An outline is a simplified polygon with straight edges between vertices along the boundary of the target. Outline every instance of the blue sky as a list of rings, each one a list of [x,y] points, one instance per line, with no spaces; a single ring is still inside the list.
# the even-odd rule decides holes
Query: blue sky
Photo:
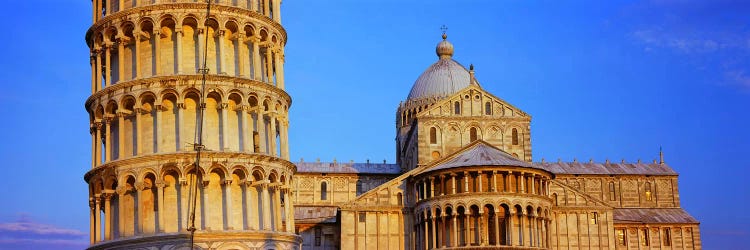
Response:
[[[383,161],[394,162],[395,110],[421,72],[438,59],[433,51],[440,38],[440,25],[447,25],[449,40],[455,45],[455,59],[465,65],[474,64],[481,86],[532,115],[532,145],[534,160],[621,160],[654,160],[662,146],[667,163],[679,172],[682,206],[700,221],[705,249],[741,249],[750,233],[750,188],[746,183],[750,165],[750,118],[750,4],[734,1],[638,1],[634,2],[480,1],[327,1],[312,5],[307,1],[287,1],[282,4],[282,20],[290,37],[286,49],[286,86],[293,99],[290,115],[290,141],[293,160]],[[0,210],[0,249],[21,247],[81,249],[88,243],[87,190],[82,176],[89,169],[90,151],[87,116],[82,104],[90,92],[88,53],[83,37],[90,23],[90,1],[9,1],[0,15],[5,38],[0,40],[4,77],[0,80],[1,154],[5,176],[0,198],[6,201]]]

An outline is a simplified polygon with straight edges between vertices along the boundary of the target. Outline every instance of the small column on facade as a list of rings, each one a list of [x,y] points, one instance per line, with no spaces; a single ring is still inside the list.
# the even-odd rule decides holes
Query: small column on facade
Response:
[[[125,216],[123,216],[124,211],[126,211],[125,202],[123,202],[125,197],[129,191],[125,186],[120,185],[117,188],[116,194],[118,195],[118,229],[118,237],[123,237],[125,222],[126,224]]]
[[[470,232],[471,231],[470,218],[472,216],[470,208],[465,210],[464,223],[464,242],[465,246],[469,246],[471,245]]]
[[[262,81],[261,72],[260,50],[259,45],[260,40],[258,36],[253,36],[250,40],[252,43],[252,49],[253,71],[254,79],[258,81]]]
[[[464,172],[464,193],[469,192],[469,183],[468,185],[469,181],[469,172],[465,171]]]
[[[451,235],[452,236],[451,247],[455,247],[458,246],[458,231],[457,218],[457,214],[454,210],[452,217],[452,225],[453,223],[452,230],[453,228]]]
[[[181,232],[186,232],[187,227],[189,219],[188,210],[188,204],[189,200],[185,198],[180,198],[179,200],[180,210],[178,211],[180,218],[178,227],[178,231]],[[180,191],[183,192],[187,193],[189,189],[190,188],[186,179],[185,178],[181,178],[179,179]]]
[[[269,116],[270,122],[270,133],[271,133],[269,137],[271,154],[270,155],[279,157],[279,152],[277,151],[278,147],[277,145],[276,138],[278,134],[276,123],[277,116],[275,112],[274,112]]]
[[[274,10],[273,14],[273,18],[277,23],[281,23],[280,4],[281,1],[280,0],[276,0],[274,1],[273,2],[273,10]]]
[[[209,228],[211,215],[210,216],[208,207],[210,203],[208,192],[210,182],[208,181],[210,180],[202,180],[202,200],[201,205],[205,208],[202,210],[202,214],[203,220],[201,224],[205,230],[209,230],[212,228]],[[196,207],[196,209],[200,209],[198,208]]]
[[[452,187],[451,194],[456,194],[457,189],[456,186],[456,178],[455,180],[456,175],[455,173],[451,173],[450,175],[451,177]]]
[[[176,48],[175,52],[176,62],[176,66],[177,68],[176,73],[179,74],[184,73],[182,72],[183,62],[182,41],[184,34],[181,28],[176,28],[175,30],[176,40],[175,38]]]
[[[282,219],[281,214],[282,216],[281,203],[281,188],[278,184],[273,187],[274,189],[274,200],[273,204],[275,213],[274,212],[275,226],[275,231],[280,232],[281,232],[285,231],[283,227],[282,226]]]
[[[105,79],[105,84],[108,88],[111,84],[111,51],[112,47],[110,43],[106,42],[104,47],[105,53],[105,66],[104,70],[105,74],[104,73]]]
[[[104,198],[104,217],[105,215],[104,224],[104,240],[111,240],[112,238],[112,219],[111,200],[112,194],[110,193],[105,193],[101,196]]]
[[[516,237],[516,229],[515,225],[516,215],[513,211],[509,211],[508,218],[507,217],[508,222],[506,228],[507,233],[508,231],[508,242],[507,242],[509,246],[516,246],[518,245],[518,241]],[[513,210],[512,206],[510,209]]]
[[[141,66],[141,60],[140,49],[141,37],[142,37],[140,28],[136,28],[138,29],[133,32],[135,46],[134,44],[135,50],[134,48],[135,59],[133,63],[133,67],[135,67],[135,76],[132,78],[136,79],[142,77]]]
[[[265,16],[270,17],[270,7],[269,0],[261,0],[263,1],[264,13]]]
[[[266,71],[267,83],[268,83],[275,86],[273,78],[273,64],[272,49],[270,43],[266,48],[265,54],[266,60]]]
[[[226,206],[225,210],[224,208],[226,221],[227,221],[226,230],[234,230],[231,223],[233,222],[232,212],[233,212],[232,200],[233,200],[231,184],[232,184],[232,180],[225,180],[222,184],[222,188],[224,189],[226,200]]]
[[[90,124],[91,144],[91,167],[94,168],[96,167],[98,163],[96,161],[96,149],[97,145],[96,136],[96,130],[97,130],[96,126],[94,123]]]
[[[535,183],[536,181],[533,173],[530,177],[529,175],[530,184],[530,188],[529,193],[532,194],[536,194]]]
[[[94,195],[94,232],[92,232],[95,236],[93,241],[98,242],[102,241],[102,218],[100,214],[98,214],[102,211],[101,205],[102,207],[101,202],[102,198],[100,194],[95,194],[97,195]]]
[[[90,240],[92,244],[98,242],[97,228],[97,224],[99,220],[99,216],[98,203],[97,198],[98,200],[98,195],[94,195],[94,197],[90,199],[90,211],[91,209],[90,216]]]
[[[519,185],[519,193],[526,193],[525,182],[526,176],[525,178],[525,173],[521,172],[519,176],[518,175]]]
[[[259,104],[257,114],[257,127],[259,135],[259,146],[260,148],[259,153],[268,153],[267,151],[266,142],[267,144],[266,129],[267,125],[266,124],[265,111],[263,111],[263,107],[262,104]]]
[[[96,53],[93,49],[90,53],[90,57],[91,75],[91,93],[92,95],[98,90],[96,84],[96,80],[97,76],[96,71]]]
[[[495,208],[494,212],[495,216],[494,224],[495,240],[495,244],[497,245],[501,245],[500,230],[500,213],[499,209]]]
[[[286,228],[285,232],[294,233],[294,229],[293,224],[294,218],[293,213],[292,202],[289,195],[290,190],[288,187],[284,187],[283,191],[284,193],[284,205],[286,224],[285,222]]]
[[[430,198],[436,197],[435,196],[435,181],[434,183],[435,178],[431,176],[430,178],[429,176],[430,189],[431,187],[429,194]]]
[[[252,144],[248,141],[252,136],[247,135],[250,133],[248,126],[247,112],[247,108],[248,109],[246,105],[240,105],[236,107],[234,111],[239,112],[239,117],[241,124],[241,138],[242,142],[241,147],[242,147],[241,151],[248,152],[252,152],[252,150],[249,150]]]
[[[158,232],[164,232],[165,224],[164,219],[165,215],[164,194],[164,189],[166,186],[165,182],[158,181],[155,185],[157,189],[157,197],[158,201],[157,204],[158,222],[158,226],[157,230],[154,231]]]
[[[492,184],[490,185],[492,189],[491,188],[490,192],[499,192],[499,190],[497,186],[497,174],[498,174],[496,170],[493,170],[492,173]]]
[[[288,129],[288,120],[285,119],[280,121],[280,140],[281,146],[280,144],[281,152],[281,157],[286,160],[290,160],[289,156]]]
[[[256,205],[255,207],[256,209],[251,209],[253,204],[251,194],[251,189],[255,189],[255,188],[249,180],[244,183],[245,193],[244,192],[246,204],[245,203],[246,210],[245,215],[245,224],[248,226],[244,229],[258,229],[254,227],[254,215],[257,216],[257,213],[253,214],[252,212],[257,212],[257,207]],[[256,200],[257,202],[257,197]]]
[[[162,74],[161,63],[161,33],[158,27],[154,27],[153,33],[152,36],[154,40],[154,55],[153,53],[154,60],[152,63],[154,64],[155,72],[154,71],[152,75],[160,75]]]
[[[153,137],[156,144],[155,149],[154,147],[154,152],[162,152],[162,144],[161,139],[163,138],[162,131],[162,116],[161,112],[165,109],[161,104],[155,104],[154,107],[155,118],[156,122],[156,126],[154,130],[155,132]]]
[[[218,65],[220,69],[217,69],[217,74],[226,74],[226,56],[225,58],[224,54],[226,51],[226,45],[225,47],[226,40],[224,36],[226,31],[224,29],[220,29],[216,34],[216,38],[218,38],[219,42],[219,54],[218,52],[219,65]]]
[[[143,216],[142,206],[141,205],[143,197],[143,193],[144,185],[142,182],[136,182],[135,185],[136,191],[136,195],[134,205],[134,214],[135,212],[134,221],[135,221],[134,234],[138,234],[142,232],[143,232],[143,221],[141,221]]]
[[[111,161],[111,157],[112,153],[111,148],[112,135],[111,126],[112,118],[110,117],[105,117],[104,122],[105,120],[105,146],[104,144],[105,150],[105,163]]]
[[[271,208],[269,190],[268,192],[269,185],[266,180],[265,183],[261,184],[262,192],[262,197],[263,219],[263,230],[272,230],[271,225],[271,217],[270,210]]]
[[[245,57],[246,51],[245,53],[246,47],[245,43],[246,41],[245,32],[243,31],[239,31],[241,32],[237,34],[233,37],[233,42],[234,40],[237,44],[238,48],[238,59],[237,59],[239,70],[237,71],[240,77],[244,77],[247,75],[246,68],[246,55]]]
[[[431,217],[432,233],[432,245],[435,249],[439,248],[438,235],[437,222],[439,217],[438,216],[434,214],[434,210],[433,213]]]
[[[511,171],[509,171],[506,176],[504,185],[507,192],[510,192],[511,190],[511,179],[513,175],[513,172]]]
[[[142,149],[143,145],[142,140],[143,140],[142,131],[142,120],[141,115],[144,111],[143,109],[139,108],[135,108],[134,111],[136,126],[135,130],[136,134],[135,138],[136,140],[135,144],[136,146],[136,155],[141,155],[142,153]]]
[[[117,111],[118,123],[118,159],[122,159],[125,158],[125,116],[128,114],[124,111],[119,111],[118,113]]]
[[[184,102],[177,102],[175,106],[176,111],[178,128],[176,132],[177,132],[176,139],[178,144],[177,145],[176,151],[182,151],[182,147],[183,147],[188,143],[186,140],[188,137],[189,132],[185,131],[184,128],[185,121],[184,116],[184,110],[186,107]]]
[[[221,125],[220,129],[221,133],[221,138],[220,143],[221,141],[220,151],[229,151],[229,144],[228,140],[229,140],[227,131],[228,129],[228,110],[229,104],[227,103],[221,103],[219,107],[220,108],[221,116]]]
[[[429,218],[426,217],[426,215],[424,215],[424,220],[422,221],[422,225],[424,229],[423,239],[424,241],[424,249],[429,249],[429,235],[430,235],[429,231],[428,222]]]
[[[477,180],[478,192],[483,192],[482,177],[483,174],[482,171],[478,171],[477,176]]]
[[[96,89],[97,91],[102,89],[102,82],[101,84],[102,78],[102,53],[102,49],[101,47],[97,47],[96,49],[95,47],[96,61]]]
[[[103,125],[101,121],[102,120],[99,120],[95,122],[96,134],[95,138],[96,144],[95,150],[96,158],[96,165],[102,164],[101,155],[102,157],[101,147],[102,149],[102,139],[101,141]]]
[[[128,40],[126,37],[120,36],[118,39],[117,43],[118,47],[117,49],[118,59],[118,77],[117,83],[121,83],[124,79],[125,73],[125,55],[124,51],[125,51],[124,47]]]
[[[198,67],[199,69],[203,68],[204,62],[204,52],[206,48],[205,47],[205,40],[204,36],[206,35],[205,32],[205,26],[201,26],[196,29],[198,36],[198,55],[195,56],[198,58],[199,65]]]
[[[281,49],[278,49],[274,54],[274,58],[276,77],[276,86],[279,88],[283,90],[284,88],[284,83],[283,64],[282,59],[283,57],[280,52],[281,52]],[[278,9],[277,12],[275,13],[278,13]]]

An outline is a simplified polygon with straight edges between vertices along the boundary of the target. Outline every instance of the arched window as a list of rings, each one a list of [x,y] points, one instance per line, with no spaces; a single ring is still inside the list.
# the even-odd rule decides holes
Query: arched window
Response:
[[[470,141],[472,142],[477,140],[477,129],[475,127],[471,127],[470,130]]]
[[[555,206],[558,206],[559,205],[558,200],[558,195],[555,193],[554,192],[552,196],[553,196]]]
[[[615,186],[614,182],[609,182],[609,197],[611,201],[615,201],[616,200],[615,191]]]
[[[519,141],[518,134],[518,132],[516,128],[513,128],[512,131],[512,145],[518,145]]]
[[[488,115],[492,115],[493,113],[492,109],[492,105],[491,102],[486,102],[485,105],[485,114]]]
[[[437,142],[437,131],[435,127],[431,127],[430,130],[430,144],[436,144]]]
[[[320,187],[321,191],[320,195],[321,193],[320,199],[323,200],[327,200],[327,184],[326,182],[322,182]]]
[[[403,197],[402,193],[397,193],[397,205],[401,206],[402,204],[403,206]]]
[[[358,196],[362,194],[363,192],[364,194],[363,184],[361,180],[357,180],[356,185],[356,195]]]
[[[652,200],[652,193],[651,186],[650,182],[646,182],[645,185],[645,192],[647,202]]]
[[[454,104],[454,114],[461,114],[461,106],[459,102],[457,100]]]

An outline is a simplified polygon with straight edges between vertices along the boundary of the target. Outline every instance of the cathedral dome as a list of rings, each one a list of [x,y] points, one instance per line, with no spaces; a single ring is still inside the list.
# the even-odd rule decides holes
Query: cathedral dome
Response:
[[[406,100],[416,100],[426,98],[441,98],[446,97],[470,85],[471,77],[469,71],[457,62],[452,59],[454,50],[452,44],[446,40],[447,36],[443,35],[443,40],[437,45],[436,50],[439,60],[433,64],[422,73],[414,83]]]

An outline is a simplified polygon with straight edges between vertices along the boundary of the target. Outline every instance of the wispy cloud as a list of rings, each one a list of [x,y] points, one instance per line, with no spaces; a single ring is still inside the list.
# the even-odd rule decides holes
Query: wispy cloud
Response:
[[[27,215],[20,215],[15,221],[0,223],[0,249],[14,249],[21,248],[36,249],[65,248],[78,249],[86,247],[88,244],[87,238],[88,234],[79,230],[63,228],[57,226],[34,221]]]

